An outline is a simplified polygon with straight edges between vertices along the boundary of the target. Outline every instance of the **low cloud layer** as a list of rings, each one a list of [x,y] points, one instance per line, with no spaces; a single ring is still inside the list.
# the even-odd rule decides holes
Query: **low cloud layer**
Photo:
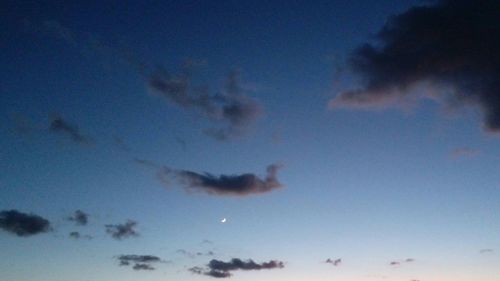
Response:
[[[188,73],[184,73],[180,75],[172,75],[164,71],[156,71],[148,77],[148,86],[151,92],[164,98],[169,102],[187,110],[198,112],[210,120],[222,124],[223,127],[209,129],[205,130],[206,134],[218,140],[226,140],[243,134],[247,127],[253,123],[263,114],[263,108],[261,104],[255,100],[243,94],[242,88],[238,79],[238,73],[234,71],[228,75],[225,90],[215,94],[211,93],[205,88],[197,88],[192,85],[192,79]]]
[[[92,142],[91,138],[81,133],[79,129],[76,125],[71,124],[64,119],[58,115],[54,115],[51,117],[49,130],[52,132],[62,134],[67,136],[73,141],[77,143],[87,144]]]
[[[80,210],[76,210],[72,216],[68,217],[68,220],[75,222],[75,224],[80,225],[82,226],[87,225],[89,215],[84,212]]]
[[[109,234],[115,239],[120,240],[127,238],[135,237],[139,236],[139,234],[135,229],[136,225],[137,227],[137,222],[130,220],[129,219],[126,223],[122,224],[109,224],[105,225],[106,231]]]
[[[282,187],[282,185],[277,178],[277,173],[280,167],[279,165],[273,165],[268,165],[266,177],[262,178],[254,174],[249,173],[238,175],[224,175],[216,176],[208,173],[200,174],[195,172],[184,170],[174,170],[165,167],[159,171],[159,177],[162,182],[168,184],[173,180],[178,181],[187,191],[199,191],[214,195],[225,195],[244,196],[252,194],[257,194],[269,192],[275,189]]]
[[[268,262],[264,262],[259,264],[250,259],[246,261],[240,259],[234,258],[228,262],[224,262],[219,260],[213,259],[210,261],[206,268],[199,267],[195,267],[188,269],[193,273],[197,274],[210,276],[216,278],[226,278],[232,276],[231,271],[242,270],[257,270],[283,268],[285,264],[280,261],[272,260]]]
[[[0,212],[0,229],[21,237],[25,237],[47,232],[51,230],[50,222],[48,220],[37,215],[23,213],[16,210],[6,210]]]
[[[151,255],[121,255],[117,257],[120,266],[130,266],[132,265],[133,270],[155,270],[155,268],[150,264],[162,262],[161,258]]]
[[[332,108],[342,107],[369,108],[391,106],[414,101],[424,97],[439,101],[448,108],[457,108],[467,106],[476,106],[482,111],[484,128],[492,132],[500,132],[500,0],[441,0],[432,5],[415,7],[390,19],[377,35],[378,43],[361,45],[350,57],[349,66],[361,79],[362,86],[358,89],[342,92],[329,103]]]

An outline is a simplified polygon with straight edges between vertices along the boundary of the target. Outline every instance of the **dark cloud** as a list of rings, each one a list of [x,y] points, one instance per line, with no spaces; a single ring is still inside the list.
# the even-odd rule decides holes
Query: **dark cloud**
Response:
[[[80,233],[76,231],[74,231],[69,233],[69,237],[72,238],[76,240],[81,239],[91,240],[93,237],[89,235],[83,235]]]
[[[214,128],[205,130],[206,134],[219,140],[226,140],[243,134],[247,127],[253,123],[256,119],[262,115],[263,111],[261,104],[247,96],[244,95],[238,79],[238,72],[234,71],[228,75],[226,89],[220,93],[212,94],[205,88],[193,87],[190,75],[184,71],[179,75],[172,75],[163,70],[157,70],[148,77],[148,86],[152,92],[164,98],[169,102],[188,110],[192,110],[200,113],[210,120],[224,124],[222,128]]]
[[[123,224],[118,224],[114,225],[110,224],[105,225],[106,231],[109,234],[115,239],[120,240],[124,238],[136,237],[140,235],[139,234],[134,228],[137,226],[137,222],[130,220]]]
[[[86,144],[91,143],[92,139],[80,133],[79,128],[75,125],[69,123],[61,117],[57,115],[51,116],[49,131],[56,133],[64,134],[71,138],[74,142]]]
[[[429,98],[440,101],[448,108],[454,108],[473,105],[480,108],[484,115],[483,121],[486,129],[495,132],[500,132],[500,0],[441,0],[432,5],[415,7],[399,15],[392,17],[377,35],[378,43],[361,45],[351,56],[349,64],[352,70],[362,78],[362,87],[341,93],[329,103],[331,107],[371,107],[393,105],[424,98]]]
[[[78,225],[87,225],[89,215],[84,212],[80,210],[76,210],[73,216],[68,217],[68,220],[75,222]]]
[[[5,210],[0,212],[0,229],[11,233],[16,235],[20,237],[25,237],[41,233],[49,232],[51,229],[49,221],[37,215],[23,213],[16,210]]]
[[[281,187],[282,185],[277,178],[277,173],[280,166],[275,164],[267,166],[267,174],[265,178],[261,178],[254,174],[248,173],[240,175],[225,175],[215,176],[207,173],[201,174],[195,172],[184,170],[180,170],[178,171],[165,167],[158,173],[161,181],[167,184],[169,184],[171,180],[175,179],[185,188],[189,191],[200,191],[215,195],[228,195],[243,196],[253,194],[265,193]]]
[[[406,261],[404,262],[409,263],[413,262],[416,260],[413,258],[408,258],[404,260]]]
[[[155,268],[150,264],[154,263],[158,263],[163,262],[162,259],[156,256],[150,255],[121,255],[117,257],[120,266],[129,266],[133,264],[133,269],[136,270],[155,270]]]
[[[207,268],[195,267],[188,269],[193,273],[198,274],[205,275],[217,278],[226,278],[232,275],[229,271],[242,270],[255,270],[284,268],[284,263],[280,261],[272,260],[268,262],[256,263],[252,259],[245,261],[240,259],[234,258],[227,262],[219,261],[221,260],[212,259],[207,266]]]
[[[392,261],[392,263],[391,261],[389,265],[394,266],[399,266],[400,264],[400,262],[396,261]]]
[[[329,263],[335,266],[339,266],[342,262],[342,259],[340,258],[333,260],[329,258],[325,261],[325,263]]]
[[[475,156],[479,154],[479,150],[477,149],[472,148],[468,147],[460,147],[452,150],[451,153],[452,157],[456,158],[463,157],[471,157]]]

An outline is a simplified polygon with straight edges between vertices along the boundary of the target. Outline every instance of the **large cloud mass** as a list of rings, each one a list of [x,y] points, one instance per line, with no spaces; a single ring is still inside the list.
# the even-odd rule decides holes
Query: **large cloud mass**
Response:
[[[362,78],[362,87],[341,93],[329,103],[331,107],[374,107],[392,105],[425,97],[435,99],[451,107],[475,105],[479,107],[484,114],[484,126],[489,131],[500,132],[500,0],[442,0],[431,6],[414,7],[402,14],[392,17],[377,35],[378,43],[361,45],[350,57],[350,68]],[[415,89],[423,85],[427,91],[423,93]]]
[[[10,210],[6,211],[0,211],[0,228],[6,231],[21,237],[25,237],[41,233],[47,232],[51,230],[50,223],[49,221],[37,215],[23,213],[16,210]]]

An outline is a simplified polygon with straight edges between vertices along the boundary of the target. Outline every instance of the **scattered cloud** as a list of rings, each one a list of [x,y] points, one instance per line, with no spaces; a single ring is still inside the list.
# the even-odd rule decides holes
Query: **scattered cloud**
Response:
[[[160,67],[154,68],[150,65],[158,65],[158,63],[147,63],[134,56],[129,50],[125,51],[112,47],[92,36],[84,36],[55,20],[48,20],[36,23],[26,20],[22,23],[26,29],[36,33],[46,34],[84,50],[91,50],[100,54],[114,57],[117,61],[126,63],[135,69],[146,81],[148,90],[155,95],[162,97],[168,102],[189,111],[198,113],[214,123],[218,124],[217,128],[211,128],[204,131],[205,134],[218,140],[227,140],[242,136],[255,121],[263,115],[264,109],[260,102],[246,95],[251,87],[243,87],[239,79],[239,71],[230,71],[226,78],[226,84],[223,90],[212,93],[204,86],[194,85],[192,74],[194,69],[206,65],[206,60],[187,59],[181,66],[177,74],[173,74]],[[74,139],[80,134],[74,134],[67,131]]]
[[[68,220],[75,222],[77,225],[81,225],[82,226],[87,225],[89,215],[84,212],[80,210],[76,210],[72,216],[68,217]]]
[[[284,268],[284,263],[280,261],[272,260],[268,262],[264,262],[259,264],[250,259],[246,261],[237,258],[233,258],[228,262],[224,262],[219,260],[213,259],[210,261],[206,268],[198,267],[193,267],[188,270],[195,274],[205,275],[210,276],[216,278],[226,278],[232,276],[231,271],[240,270],[255,270]]]
[[[163,262],[162,259],[156,256],[150,255],[121,255],[117,257],[116,257],[119,262],[120,267],[121,266],[129,266],[133,264],[132,268],[135,270],[155,270],[155,268],[150,264]]]
[[[79,128],[75,125],[70,124],[59,115],[53,115],[51,117],[49,130],[54,133],[58,133],[67,135],[72,140],[77,143],[87,144],[92,142],[92,139],[80,133]]]
[[[188,251],[184,249],[179,249],[175,252],[177,253],[185,256],[190,258],[194,258],[198,256],[213,256],[214,254],[214,252],[213,251],[199,252],[194,252]]]
[[[118,224],[114,225],[110,224],[105,225],[106,231],[106,233],[110,234],[114,239],[120,240],[124,238],[136,237],[140,235],[139,234],[135,229],[136,225],[137,227],[137,222],[136,222],[132,220],[127,220],[127,222],[123,224]]]
[[[476,156],[478,155],[480,151],[477,149],[472,148],[468,147],[460,147],[453,149],[451,152],[452,157],[454,158],[471,157]]]
[[[199,191],[214,195],[227,195],[244,196],[252,194],[257,194],[269,192],[275,189],[282,187],[282,185],[277,178],[277,172],[281,166],[273,164],[267,167],[267,174],[263,179],[254,174],[249,173],[238,175],[224,175],[216,176],[207,173],[201,174],[195,172],[184,170],[173,170],[167,167],[163,167],[159,173],[160,180],[168,185],[173,180],[177,180],[187,191]]]
[[[90,240],[94,238],[90,235],[83,235],[79,232],[75,231],[69,233],[69,237],[76,240],[81,239],[83,239]]]
[[[404,263],[411,263],[415,262],[415,259],[413,258],[407,258],[403,260],[398,260],[390,262],[389,265],[394,266],[399,266]]]
[[[51,231],[50,222],[46,219],[34,214],[28,214],[20,212],[16,210],[5,210],[0,212],[0,229],[11,233],[20,237],[24,237],[31,236],[36,234],[43,233]]]
[[[339,266],[342,262],[342,259],[340,258],[333,260],[329,258],[325,261],[325,263],[329,263],[335,266]]]
[[[350,58],[349,65],[353,72],[359,75],[362,84],[360,88],[342,92],[328,104],[333,108],[343,107],[372,108],[400,105],[423,98],[429,98],[440,102],[448,108],[457,108],[467,106],[477,106],[483,113],[483,121],[485,129],[491,132],[500,132],[500,16],[500,2],[496,0],[461,1],[449,0],[441,0],[432,5],[414,7],[403,13],[392,17],[377,35],[378,42],[374,44],[368,43],[361,46],[353,52]],[[423,84],[425,93],[414,90]]]
[[[492,249],[486,248],[488,249],[482,249],[478,252],[481,254],[493,253],[495,251]]]
[[[212,121],[223,124],[223,127],[206,129],[204,133],[218,140],[227,140],[242,135],[248,127],[258,119],[263,114],[263,108],[260,103],[244,94],[238,78],[238,72],[234,71],[230,72],[227,79],[225,90],[214,94],[210,93],[206,87],[193,87],[192,80],[188,71],[184,71],[179,75],[172,75],[164,70],[155,70],[148,78],[148,86],[151,92],[166,99],[169,102],[187,110],[198,112]]]

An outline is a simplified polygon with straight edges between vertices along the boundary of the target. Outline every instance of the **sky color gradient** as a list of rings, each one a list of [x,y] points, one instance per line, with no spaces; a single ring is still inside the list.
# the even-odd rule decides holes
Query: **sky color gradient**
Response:
[[[1,1],[0,10],[0,281],[203,280],[354,281],[500,281],[500,138],[500,2],[491,0],[269,1]]]

